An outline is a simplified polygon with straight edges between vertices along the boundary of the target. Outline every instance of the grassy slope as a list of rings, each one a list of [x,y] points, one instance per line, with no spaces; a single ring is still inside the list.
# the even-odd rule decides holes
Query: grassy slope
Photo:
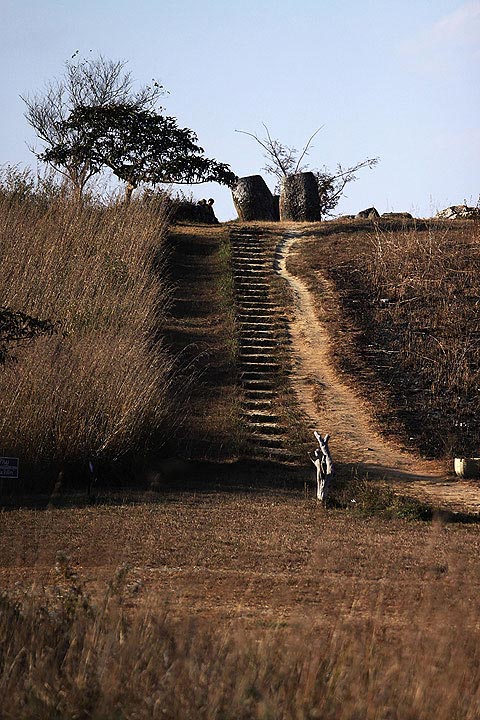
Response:
[[[239,412],[236,382],[236,356],[235,327],[228,229],[224,226],[200,226],[181,224],[170,228],[168,239],[171,279],[174,288],[173,303],[166,329],[166,339],[177,358],[178,378],[184,389],[180,399],[182,420],[172,452],[179,456],[200,459],[225,460],[235,456],[240,438]]]
[[[169,292],[162,279],[165,272],[164,236],[167,224],[165,206],[134,203],[127,209],[113,204],[107,207],[81,206],[59,193],[48,201],[32,192],[23,197],[0,186],[0,256],[3,262],[0,283],[0,306],[53,322],[55,333],[25,342],[6,342],[6,361],[0,372],[0,454],[20,458],[21,470],[20,486],[37,491],[53,486],[61,471],[65,480],[87,481],[89,460],[104,468],[118,459],[142,456],[164,443],[175,420],[171,404],[171,359],[157,339],[162,332]],[[18,489],[19,483],[5,483],[5,491]],[[2,326],[1,341],[6,336]]]
[[[300,491],[206,493],[182,480],[183,493],[157,495],[152,503],[13,510],[0,514],[0,584],[11,598],[1,606],[0,635],[8,640],[0,668],[0,704],[6,718],[24,717],[66,717],[331,718],[342,720],[358,718],[426,719],[476,718],[480,709],[478,660],[479,526],[433,524],[361,517],[352,510],[322,511],[314,501],[310,482]],[[179,225],[170,232],[173,279],[179,282],[168,330],[170,346],[184,351],[178,361],[179,368],[194,362],[195,382],[188,386],[188,417],[177,433],[177,443],[202,457],[230,457],[237,426],[232,315],[229,311],[229,284],[224,282],[225,228],[197,229]],[[345,238],[331,236],[321,241],[332,256],[353,257]],[[10,609],[11,600],[23,605],[23,615]],[[318,240],[307,263],[318,262]],[[54,564],[58,550],[71,560]],[[108,593],[107,611],[100,608]]]
[[[175,353],[179,353],[177,362],[180,374],[187,380],[184,398],[184,420],[172,452],[181,457],[212,460],[231,460],[243,455],[245,450],[242,421],[240,411],[241,388],[238,383],[236,325],[236,314],[229,239],[231,231],[240,229],[250,237],[261,236],[261,245],[267,248],[273,260],[274,249],[279,239],[278,225],[258,223],[249,225],[199,226],[188,224],[181,224],[171,227],[169,234],[171,280],[175,287],[174,299],[167,328],[167,340]],[[304,457],[306,439],[311,445],[311,436],[307,435],[288,381],[290,366],[286,328],[282,326],[278,331],[278,344],[275,350],[275,361],[279,363],[278,388],[275,409],[283,419],[290,432],[289,447]],[[272,299],[286,317],[290,313],[292,298],[285,283],[272,271],[270,279]]]
[[[339,367],[371,401],[385,431],[401,435],[405,444],[412,443],[426,455],[451,457],[455,453],[475,453],[478,449],[479,424],[478,371],[480,364],[479,282],[478,225],[466,222],[396,226],[388,222],[376,228],[371,222],[331,222],[312,227],[306,239],[289,262],[289,269],[303,278],[316,296],[319,310],[330,325],[332,333],[337,339],[333,356]],[[322,292],[318,277],[327,279],[335,292],[330,298]]]

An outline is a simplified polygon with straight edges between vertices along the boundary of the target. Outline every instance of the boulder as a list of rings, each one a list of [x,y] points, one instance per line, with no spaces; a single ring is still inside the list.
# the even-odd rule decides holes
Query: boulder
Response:
[[[375,207],[370,207],[357,213],[356,218],[373,219],[379,218],[380,216],[378,212]]]
[[[273,196],[271,192],[263,179],[259,174],[238,179],[232,190],[233,201],[240,220],[245,221],[272,221],[276,219],[275,214]]]
[[[188,200],[183,200],[173,203],[172,220],[175,222],[182,221],[186,221],[210,224],[218,224],[218,220],[215,215],[213,208],[214,201],[211,197],[209,200],[203,199],[196,203]]]
[[[436,218],[441,219],[474,219],[480,217],[480,208],[476,207],[470,207],[466,205],[459,205],[457,206],[451,206],[437,213]]]
[[[321,210],[319,196],[317,179],[312,172],[305,172],[286,177],[282,181],[279,205],[280,217],[281,221],[305,221],[312,222],[321,220]]]
[[[280,205],[279,207],[280,200],[280,196],[278,195],[273,195],[273,201],[275,220],[278,221],[280,220]]]
[[[383,218],[392,219],[413,219],[413,217],[410,213],[406,212],[385,212],[387,213],[382,213],[381,217]]]

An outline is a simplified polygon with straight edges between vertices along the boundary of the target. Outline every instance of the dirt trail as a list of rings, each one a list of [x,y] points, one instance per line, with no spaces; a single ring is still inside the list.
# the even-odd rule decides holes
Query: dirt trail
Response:
[[[480,512],[480,490],[472,484],[447,477],[446,467],[441,462],[424,460],[391,441],[382,437],[376,428],[371,414],[365,402],[344,382],[332,363],[330,350],[331,340],[325,327],[318,318],[310,291],[300,279],[289,272],[286,267],[287,258],[295,243],[302,238],[301,232],[288,232],[278,244],[275,255],[274,268],[290,285],[294,293],[294,317],[290,324],[293,358],[292,382],[301,406],[314,427],[323,433],[328,432],[332,438],[330,444],[333,457],[339,462],[356,466],[359,470],[387,478],[409,493],[442,506],[476,512]],[[315,394],[320,394],[324,401],[320,404],[315,401]],[[330,290],[325,282],[325,292]]]

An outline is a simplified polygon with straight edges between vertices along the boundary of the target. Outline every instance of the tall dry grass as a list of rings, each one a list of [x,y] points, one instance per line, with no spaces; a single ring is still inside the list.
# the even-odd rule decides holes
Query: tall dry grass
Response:
[[[0,368],[0,454],[18,456],[26,466],[121,456],[144,447],[153,436],[158,444],[172,420],[170,403],[171,361],[159,338],[169,301],[169,288],[164,278],[166,258],[164,243],[168,220],[165,206],[138,203],[126,208],[111,202],[110,206],[78,205],[60,191],[46,193],[9,177],[0,190],[0,305],[54,323],[56,332],[51,336],[11,346],[4,366]]]
[[[478,598],[470,597],[467,582],[458,567],[458,586],[453,590],[441,567],[416,602],[410,623],[394,623],[381,581],[369,584],[350,605],[340,603],[336,621],[326,623],[320,606],[278,625],[232,621],[194,617],[186,611],[172,618],[160,597],[150,607],[128,612],[129,591],[125,567],[120,569],[100,603],[92,604],[78,575],[60,557],[56,570],[56,585],[42,598],[0,596],[0,708],[4,720],[89,718],[106,720],[155,718],[213,720],[294,720],[427,720],[478,719],[480,712]],[[399,618],[407,610],[399,607]]]
[[[403,373],[405,391],[410,408],[417,403],[420,421],[426,423],[424,445],[428,445],[428,434],[433,438],[433,450],[442,453],[478,453],[479,447],[480,325],[480,227],[476,221],[432,223],[427,229],[417,229],[411,226],[401,231],[377,229],[372,241],[366,277],[374,300],[372,345],[369,351],[382,353],[382,364],[393,373]]]

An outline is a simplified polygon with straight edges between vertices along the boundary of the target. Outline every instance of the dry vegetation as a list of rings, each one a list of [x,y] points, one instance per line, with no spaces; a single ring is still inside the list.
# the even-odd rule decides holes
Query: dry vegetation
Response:
[[[173,424],[169,393],[172,363],[160,339],[169,302],[169,290],[164,280],[166,215],[162,206],[136,204],[127,209],[120,206],[79,205],[58,191],[48,198],[31,188],[19,190],[18,178],[15,186],[5,185],[0,193],[0,253],[3,261],[0,288],[1,306],[53,323],[54,333],[23,343],[11,343],[1,373],[0,408],[1,454],[22,458],[22,477],[33,490],[43,474],[51,477],[68,466],[84,467],[86,460],[111,461],[165,442],[167,424]]]
[[[392,370],[401,365],[408,390],[405,394],[407,408],[411,417],[419,416],[418,428],[420,441],[425,449],[442,454],[476,454],[479,449],[479,428],[480,314],[480,228],[478,223],[468,223],[458,227],[449,222],[430,226],[422,230],[407,228],[400,232],[376,230],[369,266],[369,278],[374,290],[375,310],[373,324],[380,332],[372,337],[372,355],[383,350],[391,359],[384,369]],[[402,377],[397,374],[397,385]]]
[[[480,539],[476,518],[457,516],[455,524],[433,518],[427,508],[360,479],[337,486],[332,509],[324,510],[314,501],[312,468],[288,471],[253,463],[225,464],[214,462],[184,469],[157,494],[130,494],[130,504],[113,495],[90,504],[78,495],[0,512],[0,717],[9,720],[160,718],[390,720],[473,720],[480,715],[479,627]],[[44,205],[3,193],[0,236],[9,257],[11,281],[2,286],[6,305],[56,323],[57,333],[11,349],[3,372],[12,415],[20,429],[32,425],[41,440],[41,411],[49,428],[46,440],[25,443],[61,458],[106,443],[104,453],[148,445],[148,437],[160,438],[176,456],[231,460],[242,443],[236,384],[236,342],[227,227],[173,226],[164,244],[164,220],[147,207],[74,209],[60,197]],[[444,345],[454,328],[439,321],[464,298],[474,295],[477,239],[475,225],[443,225],[450,233],[436,234],[427,227],[381,230],[367,223],[312,226],[312,239],[290,264],[315,288],[319,277],[326,275],[343,304],[326,299],[330,323],[355,341],[342,346],[338,362],[384,400],[383,411],[391,426],[396,397],[416,398],[415,412],[423,412],[421,429],[401,411],[421,444],[435,424],[426,396],[440,401],[450,377],[431,361],[447,362],[442,353],[433,354],[428,333],[421,348],[415,332],[403,335],[403,328],[426,327]],[[472,401],[473,361],[455,376],[454,392]],[[25,415],[15,403],[16,384],[26,368],[36,380],[23,392]],[[272,285],[279,305],[289,306],[290,298],[279,280]],[[115,431],[105,406],[116,419],[120,407],[126,418]],[[172,372],[181,391],[174,400],[168,390]],[[50,297],[44,283],[52,276],[59,291]],[[441,303],[441,293],[454,281],[449,303]],[[169,281],[164,275],[164,245],[169,258]],[[437,249],[445,260],[443,270],[434,263]],[[421,367],[411,362],[429,350]],[[403,362],[384,362],[390,351]],[[21,425],[28,412],[36,422]],[[466,299],[461,308],[476,307]],[[152,404],[144,404],[143,388]]]
[[[480,239],[478,222],[412,223],[400,226],[390,223],[357,223],[330,223],[312,232],[312,240],[305,243],[289,267],[304,277],[317,297],[319,310],[341,340],[335,347],[336,360],[344,371],[374,399],[383,428],[398,433],[401,422],[407,428],[408,436],[426,455],[447,456],[478,453],[479,409],[480,328],[478,305],[480,298]],[[325,296],[319,278],[327,278],[340,302],[340,308]]]
[[[269,494],[186,494],[166,497],[160,503],[42,511],[17,510],[2,515],[1,568],[4,589],[0,627],[0,704],[4,718],[302,718],[424,720],[478,717],[480,710],[478,649],[479,527],[360,519],[347,512],[320,510],[310,497],[277,491]]]
[[[177,358],[176,365],[183,387],[181,415],[183,420],[172,450],[175,455],[186,458],[224,460],[234,458],[241,445],[242,439],[236,365],[237,351],[233,286],[228,228],[224,226],[198,226],[185,223],[171,226],[168,236],[170,278],[174,289],[171,297],[172,303],[165,328],[167,340]]]

